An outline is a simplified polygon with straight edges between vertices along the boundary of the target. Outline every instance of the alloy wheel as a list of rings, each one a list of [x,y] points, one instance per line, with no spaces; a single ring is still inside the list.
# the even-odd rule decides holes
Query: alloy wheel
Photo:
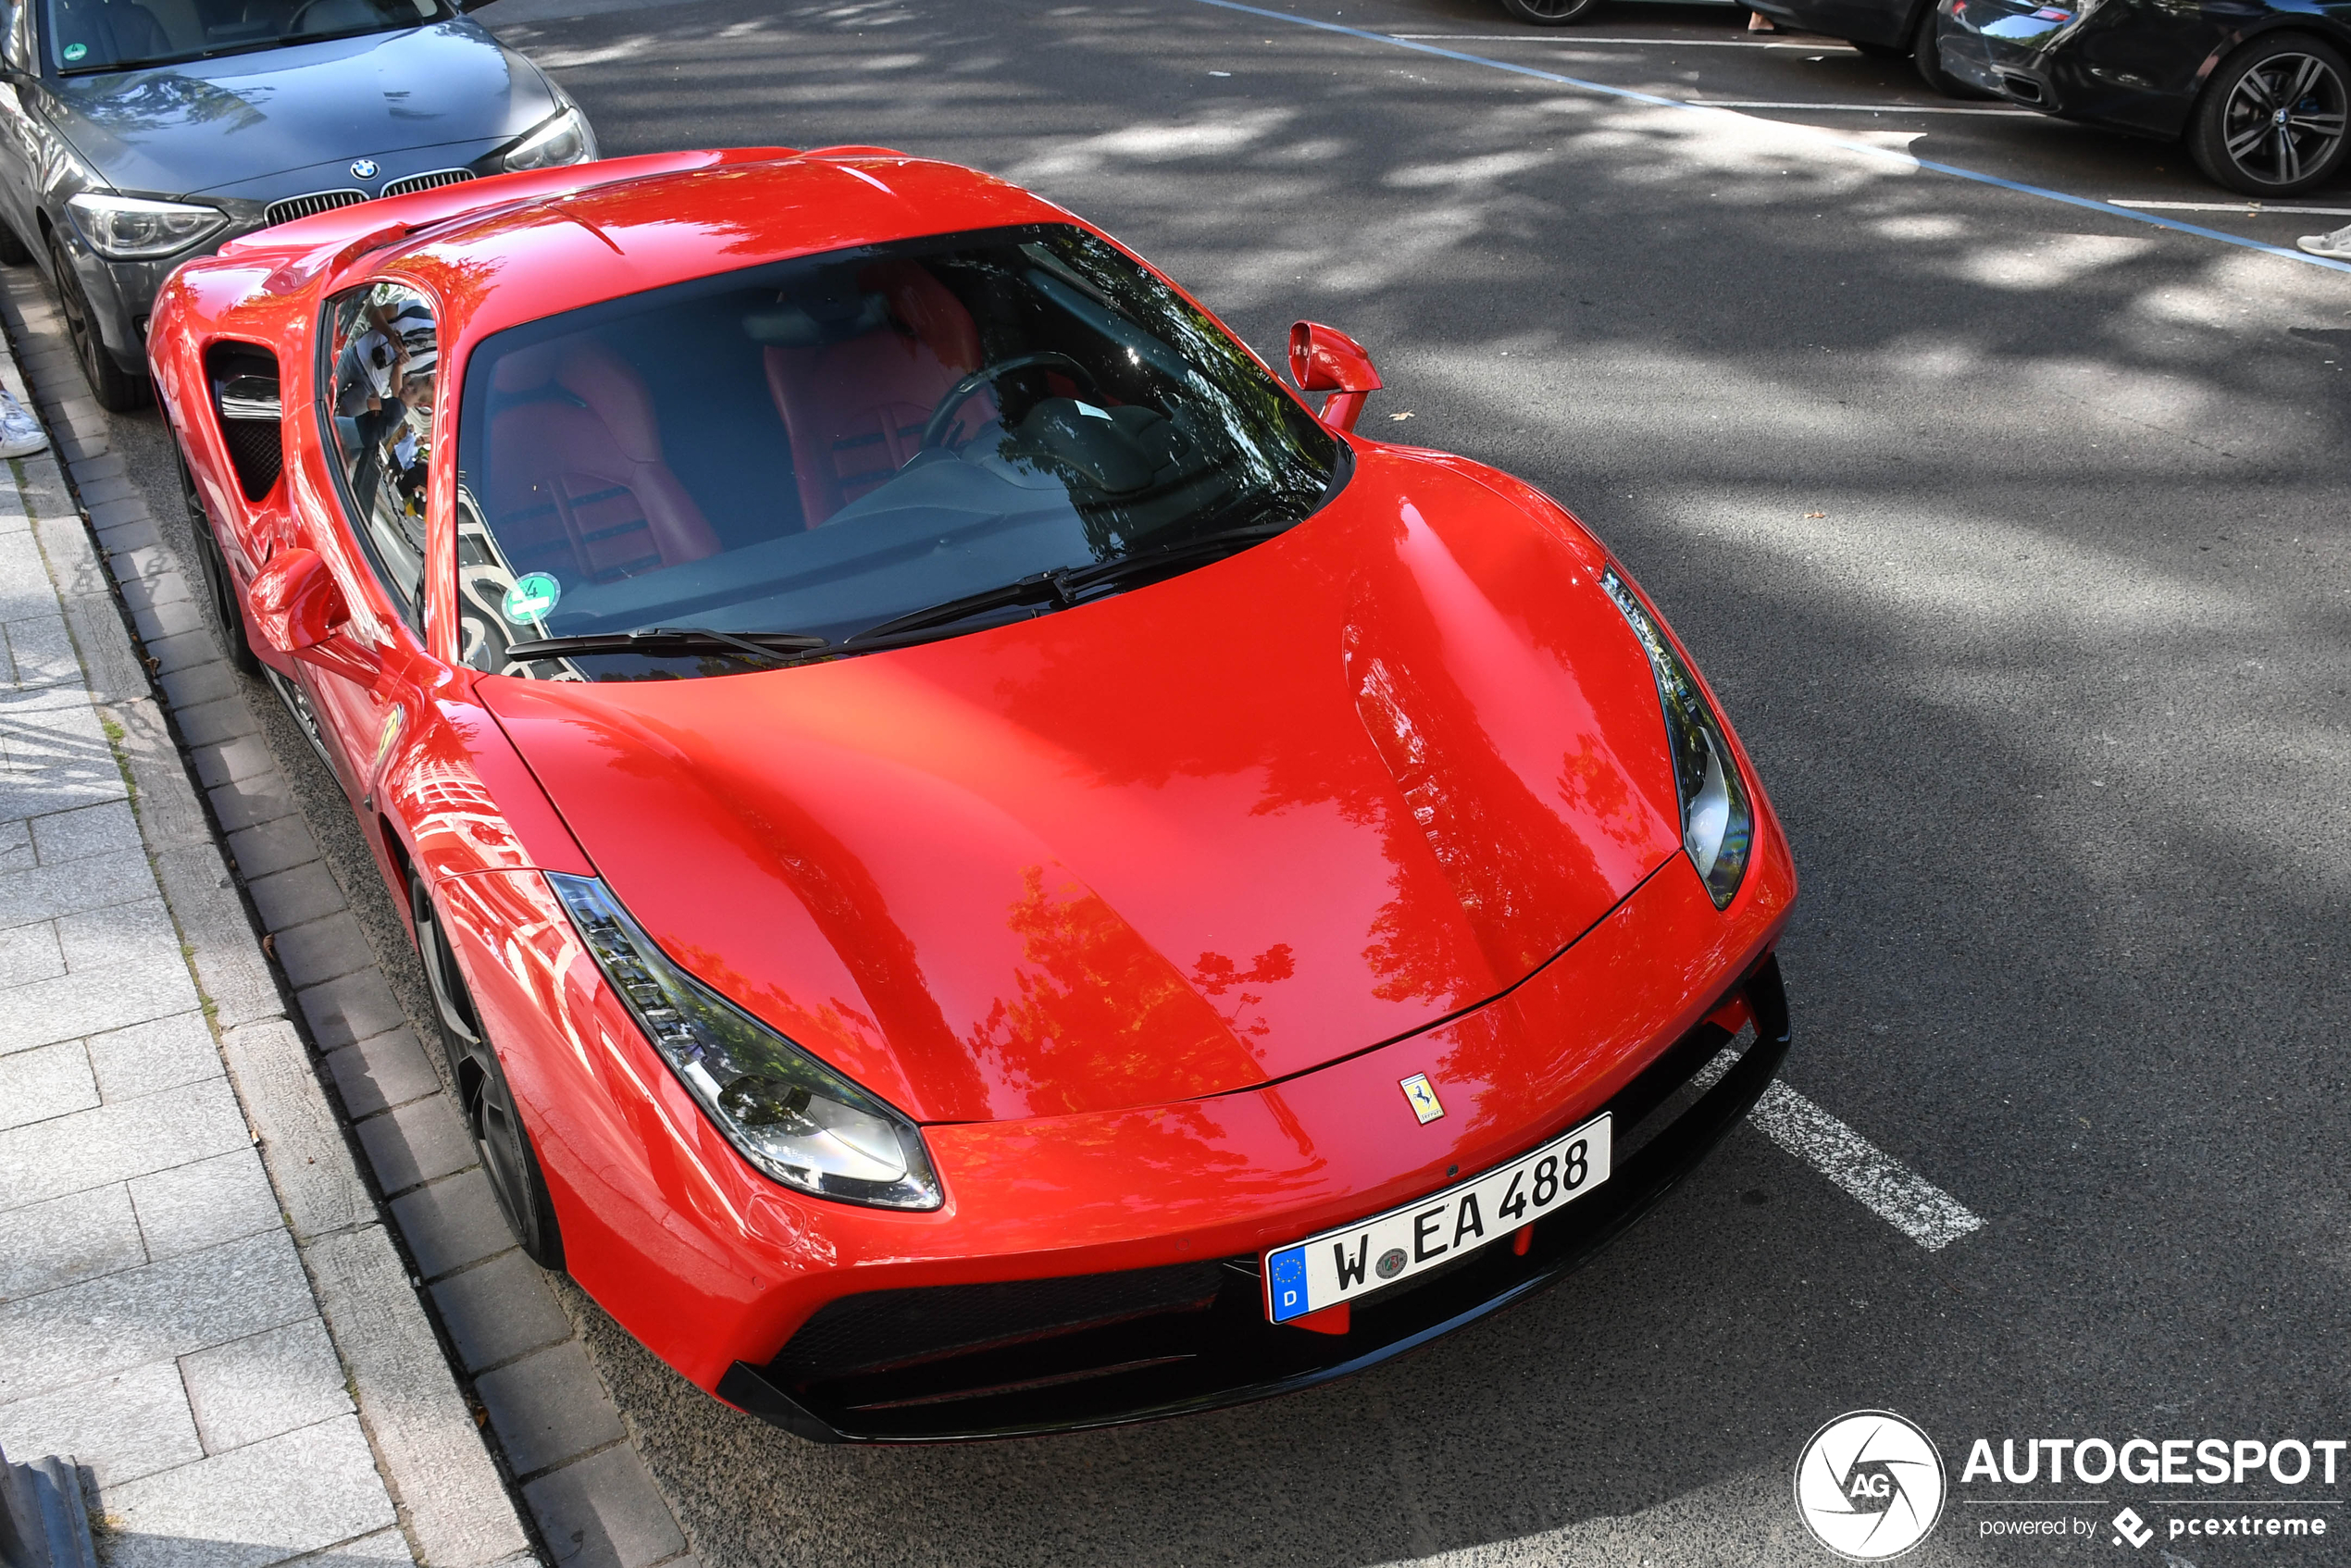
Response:
[[[145,405],[149,389],[143,377],[132,377],[117,365],[102,340],[65,247],[53,233],[48,248],[55,275],[56,289],[69,340],[97,403],[109,412],[127,412]]]
[[[478,1014],[440,925],[437,909],[420,878],[409,883],[412,926],[443,1044],[457,1086],[471,1137],[494,1199],[512,1233],[531,1260],[551,1270],[563,1268],[561,1234],[543,1176],[515,1106],[512,1091],[494,1051],[481,1031]]]
[[[2346,123],[2345,81],[2332,63],[2310,53],[2280,52],[2246,70],[2230,92],[2222,116],[2221,131],[2229,160],[2249,179],[2268,188],[2292,186],[2325,168],[2343,143]]]
[[[1549,26],[1564,25],[1585,19],[1598,8],[1601,0],[1502,0],[1505,10],[1518,19],[1537,25]]]
[[[230,577],[227,564],[190,469],[182,458],[178,464],[186,507],[205,591],[225,646],[224,650],[235,668],[247,675],[258,673],[262,666],[251,649],[241,607]]]
[[[471,1132],[493,1196],[512,1232],[522,1241],[530,1238],[530,1210],[527,1194],[529,1183],[520,1140],[520,1127],[510,1095],[502,1075],[482,1074],[474,1088],[467,1109]]]

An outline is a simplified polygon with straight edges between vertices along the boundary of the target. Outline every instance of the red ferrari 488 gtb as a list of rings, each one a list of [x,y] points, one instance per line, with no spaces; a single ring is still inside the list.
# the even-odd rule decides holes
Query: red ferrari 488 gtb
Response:
[[[820,1441],[913,1441],[1017,1435],[1164,1416],[1307,1387],[1418,1346],[1553,1283],[1658,1200],[1760,1095],[1787,1048],[1775,949],[1796,890],[1790,853],[1747,757],[1665,624],[1600,543],[1536,490],[1470,461],[1355,435],[1373,365],[1343,334],[1301,322],[1289,347],[1300,396],[1165,277],[1073,215],[989,176],[875,148],[670,154],[466,182],[262,230],[177,271],[153,316],[152,370],[180,449],[213,605],[242,663],[267,677],[340,780],[422,952],[454,1083],[515,1234],[686,1377],[742,1409]]]

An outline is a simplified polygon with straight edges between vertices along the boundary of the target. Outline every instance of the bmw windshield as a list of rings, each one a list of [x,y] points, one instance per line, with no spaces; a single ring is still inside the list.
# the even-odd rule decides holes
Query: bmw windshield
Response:
[[[497,333],[469,357],[460,419],[459,611],[466,660],[482,670],[539,678],[618,679],[715,674],[957,634],[1060,608],[1209,563],[1287,528],[1318,506],[1341,479],[1342,449],[1242,348],[1146,269],[1084,230],[1053,224],[858,248],[704,279],[593,306]]]
[[[55,68],[65,75],[121,70],[422,25],[456,15],[446,0],[47,0],[47,37]]]

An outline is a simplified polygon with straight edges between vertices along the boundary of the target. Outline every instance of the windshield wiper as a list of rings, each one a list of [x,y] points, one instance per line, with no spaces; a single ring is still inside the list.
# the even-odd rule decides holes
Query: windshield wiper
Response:
[[[1151,575],[1198,557],[1229,554],[1286,531],[1292,524],[1285,522],[1228,529],[1157,549],[1131,553],[1102,563],[1039,571],[1011,582],[919,609],[853,633],[839,645],[845,649],[949,625],[992,609],[1040,604],[1064,609],[1081,602],[1093,589],[1114,588],[1126,579]]]
[[[771,666],[782,666],[833,646],[827,638],[808,634],[776,632],[732,633],[706,628],[686,627],[652,627],[625,631],[541,638],[510,643],[504,651],[509,658],[531,659],[598,653],[656,653],[669,647],[726,647]]]

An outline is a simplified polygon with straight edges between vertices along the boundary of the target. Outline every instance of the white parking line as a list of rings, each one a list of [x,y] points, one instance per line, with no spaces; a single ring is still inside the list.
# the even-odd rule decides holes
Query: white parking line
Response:
[[[2143,210],[2038,186],[1866,143],[1840,139],[1837,133],[1815,127],[1786,127],[1785,122],[1755,120],[1759,124],[1808,131],[1843,151],[2171,230],[2255,252],[2299,265],[2351,274],[2351,262],[2309,255],[2241,235],[2198,226]],[[1282,24],[1303,27],[1545,81],[1617,100],[1696,114],[1743,116],[1743,111],[1706,106],[1661,94],[1598,82],[1525,65],[1442,47],[1437,44],[1311,18],[1234,0],[1195,0],[1200,4]]]
[[[1926,1250],[1935,1251],[1984,1226],[1985,1222],[1952,1197],[1904,1166],[1810,1100],[1775,1079],[1748,1115],[1751,1123],[1780,1147],[1816,1169],[1828,1179]],[[1710,1085],[1738,1060],[1726,1049],[1692,1081],[1702,1087]]]
[[[2267,213],[2342,217],[2351,217],[2351,208],[2268,205],[2257,200],[2231,203],[2138,200],[2111,198],[2112,205],[2137,209],[2228,212],[2242,212],[2248,216],[2258,216]]]
[[[1575,35],[1540,36],[1522,33],[1506,35],[1392,33],[1384,36],[1412,41],[1468,42],[1523,42],[1569,46],[1588,44],[1793,50],[1810,53],[1859,53],[1847,43],[1824,39],[1814,43],[1774,42],[1767,43],[1738,40],[1700,40],[1668,38],[1597,37]]]
[[[1713,100],[1691,99],[1690,104],[1701,107],[1779,111],[1820,111],[1903,115],[1986,116],[2007,118],[2033,117],[2034,110],[1999,107],[1802,102]]]

